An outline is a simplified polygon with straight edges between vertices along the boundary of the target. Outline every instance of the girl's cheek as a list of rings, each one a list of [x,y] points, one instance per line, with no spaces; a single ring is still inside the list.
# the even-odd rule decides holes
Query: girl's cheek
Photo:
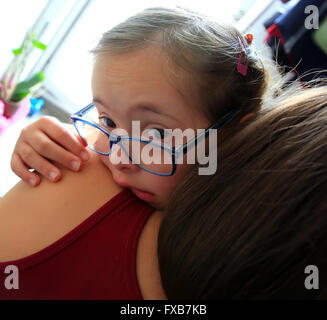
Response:
[[[152,189],[154,193],[159,194],[167,194],[172,188],[171,184],[168,182],[166,177],[160,177],[162,178],[158,181],[153,181],[148,183],[151,188]]]

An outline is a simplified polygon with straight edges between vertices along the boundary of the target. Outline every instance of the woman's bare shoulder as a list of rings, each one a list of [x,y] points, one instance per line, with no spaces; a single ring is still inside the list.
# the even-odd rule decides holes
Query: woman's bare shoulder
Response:
[[[80,201],[83,196],[93,195],[91,200],[95,197],[100,198],[103,196],[107,197],[120,191],[121,189],[113,180],[109,170],[100,160],[96,154],[90,154],[90,158],[88,162],[84,164],[82,170],[79,172],[74,172],[63,167],[59,163],[54,164],[62,171],[62,179],[55,183],[49,181],[40,175],[41,181],[40,185],[36,187],[32,187],[22,181],[16,184],[0,201],[0,210],[6,204],[17,202],[18,198],[20,201],[26,201],[31,198],[41,200],[44,195],[48,202],[52,199],[59,197],[69,198],[74,202],[74,197],[78,197]]]
[[[100,160],[97,156],[90,154],[90,159],[80,172],[74,172],[60,167],[64,176],[59,182],[53,183],[43,178],[41,184],[34,188],[21,181],[7,193],[0,201],[0,243],[10,243],[6,250],[0,251],[0,261],[8,260],[22,257],[37,251],[52,243],[71,230],[91,215],[99,208],[122,190],[113,180],[110,171]]]

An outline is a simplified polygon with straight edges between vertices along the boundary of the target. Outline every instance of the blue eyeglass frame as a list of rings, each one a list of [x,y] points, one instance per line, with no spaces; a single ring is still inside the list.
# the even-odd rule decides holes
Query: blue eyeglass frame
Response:
[[[197,144],[208,137],[211,129],[221,129],[229,123],[240,111],[234,108],[226,114],[217,122],[211,125],[198,135],[194,137],[188,142],[182,145],[175,147],[169,147],[157,144],[153,141],[138,137],[123,136],[110,133],[96,124],[96,123],[91,120],[86,120],[82,118],[85,114],[95,107],[94,103],[90,103],[90,104],[70,116],[71,120],[72,120],[76,130],[83,141],[91,150],[99,154],[106,156],[110,155],[112,148],[113,144],[119,144],[122,140],[137,141],[146,144],[151,144],[164,150],[165,150],[171,154],[173,167],[171,173],[167,174],[158,173],[147,169],[134,162],[133,160],[126,151],[122,144],[121,147],[129,158],[132,163],[136,165],[143,170],[156,175],[163,176],[173,176],[177,169],[177,165],[176,160],[181,157],[185,155],[190,149],[197,146]],[[76,124],[76,121],[80,121],[92,126],[102,131],[104,134],[108,136],[110,149],[109,153],[104,153],[96,150],[89,146],[80,133]]]

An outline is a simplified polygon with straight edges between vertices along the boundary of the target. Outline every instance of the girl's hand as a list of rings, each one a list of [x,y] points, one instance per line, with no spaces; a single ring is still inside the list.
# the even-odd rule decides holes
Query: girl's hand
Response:
[[[86,148],[80,140],[72,125],[62,123],[53,117],[45,116],[31,124],[22,130],[15,147],[11,160],[11,168],[22,180],[33,186],[40,184],[40,177],[34,172],[30,172],[29,169],[34,169],[51,181],[55,182],[61,180],[61,172],[51,161],[55,161],[72,170],[79,171],[82,165],[82,161],[87,161],[89,157]]]

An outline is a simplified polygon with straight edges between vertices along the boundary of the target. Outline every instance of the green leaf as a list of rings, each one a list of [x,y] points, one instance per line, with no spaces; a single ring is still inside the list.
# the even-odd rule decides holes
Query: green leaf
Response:
[[[48,47],[44,44],[36,40],[32,40],[32,42],[33,46],[39,49],[44,50]]]
[[[15,56],[17,56],[21,54],[23,50],[23,48],[19,48],[17,49],[13,49],[12,51]]]
[[[31,88],[32,88],[44,81],[44,73],[41,71],[32,76],[32,77],[17,84],[11,96],[10,100],[13,101],[19,101],[26,97],[30,92]]]
[[[28,91],[18,92],[17,91],[14,96],[13,94],[10,100],[16,102],[20,101],[22,100],[30,94],[30,93],[29,89]]]

